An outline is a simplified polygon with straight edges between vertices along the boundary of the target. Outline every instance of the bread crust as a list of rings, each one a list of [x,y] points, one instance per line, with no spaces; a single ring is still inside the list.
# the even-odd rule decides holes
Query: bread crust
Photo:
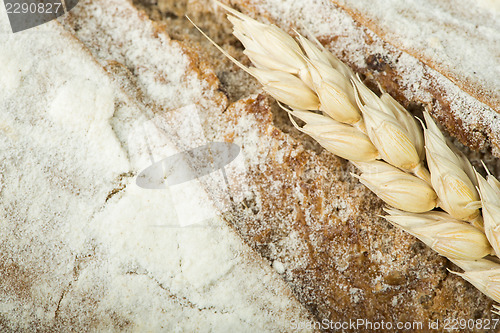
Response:
[[[282,276],[291,286],[298,299],[308,308],[318,321],[325,320],[337,321],[362,318],[374,321],[420,321],[426,324],[431,320],[444,320],[452,313],[454,318],[466,319],[490,316],[491,300],[448,272],[453,266],[410,236],[396,229],[377,217],[384,204],[349,175],[352,169],[347,162],[333,156],[287,125],[288,120],[265,94],[256,94],[242,99],[230,98],[235,94],[227,93],[231,102],[223,115],[209,117],[211,139],[222,138],[240,144],[253,155],[247,157],[248,194],[225,217],[251,247],[274,265],[275,261],[284,265]],[[452,95],[465,93],[440,73],[381,39],[359,23],[353,21],[350,26],[352,35],[335,34],[317,35],[320,41],[354,69],[365,75],[375,90],[377,81],[397,99],[418,113],[427,102],[435,107],[434,113],[443,124],[462,134],[464,140],[470,139],[466,130],[460,131],[465,121],[453,112],[467,104],[478,105],[465,94],[459,105]],[[240,50],[231,41],[230,31],[212,20],[204,19],[203,15],[221,19],[221,11],[190,1],[184,10],[218,42],[245,62]],[[277,15],[278,2],[232,1],[231,5],[256,18],[273,22],[292,33],[292,28],[302,29],[296,19]],[[182,17],[172,19],[168,6],[161,9],[144,1],[136,4],[158,21],[182,26]],[[199,46],[201,53],[211,54],[210,46],[187,33],[183,34],[173,31],[173,35]],[[228,62],[225,66],[209,56],[206,60],[218,74],[238,70]],[[220,82],[222,90],[229,91],[247,82],[235,81]],[[485,149],[485,133],[476,135],[470,144]],[[327,9],[344,20],[352,19],[341,9],[333,5]],[[247,95],[255,91],[251,85],[247,90]],[[351,48],[345,46],[350,41]]]
[[[457,139],[463,144],[476,151],[491,152],[495,157],[500,157],[500,131],[498,86],[487,86],[478,78],[474,80],[449,66],[444,66],[423,54],[423,50],[404,48],[400,41],[391,36],[371,17],[348,6],[347,2],[335,1],[316,5],[314,10],[302,8],[297,3],[296,10],[288,4],[284,5],[277,1],[243,1],[235,0],[230,2],[249,15],[265,19],[278,25],[292,34],[294,28],[307,35],[303,28],[305,26],[331,51],[342,60],[347,63],[357,72],[365,75],[369,84],[374,89],[379,84],[402,104],[419,116],[424,107],[429,109],[431,113],[449,134]],[[325,19],[331,20],[331,24],[326,23],[331,29],[316,29],[314,24],[319,20]],[[315,8],[321,8],[324,13],[320,13]]]

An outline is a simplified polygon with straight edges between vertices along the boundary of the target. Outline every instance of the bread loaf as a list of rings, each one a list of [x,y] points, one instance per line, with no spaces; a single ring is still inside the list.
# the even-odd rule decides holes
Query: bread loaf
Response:
[[[252,78],[224,58],[183,16],[187,14],[226,50],[248,65],[241,44],[233,37],[224,12],[208,1],[82,0],[68,15],[17,38],[2,31],[1,49],[18,50],[1,54],[3,64],[16,65],[1,82],[8,88],[0,92],[1,121],[0,204],[3,217],[1,279],[8,311],[0,312],[0,327],[6,331],[93,329],[101,330],[262,331],[335,331],[337,323],[361,321],[375,323],[413,323],[408,331],[427,331],[431,322],[440,322],[439,331],[455,320],[490,320],[492,301],[447,269],[458,269],[419,241],[379,218],[384,204],[351,176],[354,166],[328,152],[289,123],[288,117]],[[408,35],[396,35],[377,9],[348,1],[236,1],[230,4],[260,20],[272,22],[292,33],[292,28],[315,36],[377,90],[376,82],[418,115],[427,104],[445,129],[471,148],[483,150],[477,153],[461,146],[477,167],[482,157],[495,175],[500,173],[498,161],[488,150],[499,156],[498,82],[483,70],[476,79],[453,65],[462,55],[450,59],[432,58],[418,40],[407,46]],[[228,189],[221,187],[221,175],[216,173],[172,193],[137,188],[136,177],[151,163],[150,156],[158,159],[208,142],[232,142],[241,148],[238,167],[230,163],[226,171]],[[216,216],[207,225],[170,228],[172,222],[213,211]],[[391,14],[398,23],[417,27],[426,18]],[[23,66],[24,60],[39,54],[48,49],[43,60]],[[482,45],[490,45],[489,52],[495,53],[497,45],[485,35]],[[188,201],[175,214],[176,196]],[[456,19],[468,26],[470,15],[462,12]],[[442,46],[448,51],[448,41],[431,39],[429,43]],[[352,331],[370,331],[364,323]],[[492,18],[483,11],[484,25]],[[494,331],[493,321],[487,330]]]

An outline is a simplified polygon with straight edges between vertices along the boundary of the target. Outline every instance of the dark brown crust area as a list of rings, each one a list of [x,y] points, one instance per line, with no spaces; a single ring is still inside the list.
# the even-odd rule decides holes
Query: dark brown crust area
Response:
[[[319,154],[304,149],[299,142],[275,128],[272,122],[272,109],[267,98],[260,96],[255,99],[242,100],[230,106],[224,115],[236,123],[247,116],[255,117],[262,135],[270,138],[271,143],[265,168],[261,164],[250,165],[248,178],[253,192],[231,212],[225,216],[248,244],[271,263],[278,261],[286,267],[281,276],[291,285],[298,298],[318,320],[342,321],[361,318],[373,321],[420,322],[426,324],[431,320],[489,318],[492,301],[446,269],[459,270],[411,236],[392,226],[377,215],[382,214],[383,203],[349,174],[355,170],[347,162],[324,151]],[[237,132],[229,131],[232,140],[244,140]]]

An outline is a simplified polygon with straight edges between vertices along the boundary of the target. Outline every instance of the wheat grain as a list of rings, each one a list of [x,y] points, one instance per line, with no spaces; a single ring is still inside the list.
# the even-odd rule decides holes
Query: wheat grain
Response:
[[[436,193],[428,183],[389,164],[381,161],[367,163],[354,163],[362,172],[361,176],[353,175],[362,183],[389,205],[407,211],[417,213],[426,212],[436,207]]]
[[[487,176],[487,180],[477,173],[477,177],[479,185],[479,193],[481,198],[483,219],[484,219],[484,227],[486,236],[494,249],[497,256],[500,256],[500,184],[495,177],[490,174]]]
[[[354,80],[356,87],[356,95],[358,104],[362,111],[368,135],[379,151],[383,159],[392,165],[402,169],[410,171],[416,168],[422,161],[420,157],[413,141],[407,130],[397,119],[390,109],[375,94],[373,97],[361,92],[368,89],[358,80]],[[363,96],[363,102],[360,101],[359,95]]]
[[[424,131],[426,153],[427,161],[431,174],[431,182],[438,195],[440,207],[456,218],[473,222],[473,223],[481,228],[482,224],[479,214],[479,197],[471,179],[462,167],[465,163],[463,158],[455,153],[449,146],[446,140],[430,116],[428,112],[423,112],[427,127]]]
[[[451,271],[451,272],[460,276],[468,281],[483,293],[497,302],[500,302],[499,285],[500,287],[500,265],[497,263],[486,259],[474,260],[450,259],[453,263],[462,269],[465,273],[460,273]],[[493,307],[496,311],[492,310],[493,313],[499,314],[500,307],[494,305]]]
[[[317,95],[300,79],[290,73],[272,70],[257,68],[248,68],[248,72],[256,78],[264,86],[264,90],[276,99],[285,103],[293,108],[311,110],[317,109],[319,105],[319,101]]]
[[[302,128],[291,118],[292,122],[296,128],[312,137],[326,149],[336,155],[352,161],[370,161],[374,160],[379,156],[377,150],[368,137],[363,133],[351,126],[339,122],[329,117],[306,111],[289,111],[290,114],[300,119],[306,123]],[[356,142],[356,149],[352,149],[352,142]]]
[[[297,75],[306,82],[310,82],[308,68],[302,52],[296,41],[289,35],[282,30],[275,26],[261,23],[221,3],[217,2],[218,4],[232,14],[227,16],[234,27],[233,34],[240,40],[245,47],[244,53],[250,58],[255,66],[259,68],[281,71]]]
[[[312,85],[310,77],[309,71],[298,63],[291,61],[292,65],[285,68],[288,70],[282,71],[277,69],[265,67],[266,62],[258,63],[258,67],[248,68],[242,64],[223,49],[208,36],[188,17],[187,19],[196,27],[200,33],[204,36],[228,58],[245,71],[257,79],[263,86],[265,91],[278,100],[294,108],[307,110],[312,109],[317,109],[319,105],[319,101],[317,95],[308,87]],[[265,25],[256,21],[245,15],[239,14],[242,19],[254,21],[260,24],[259,28],[265,28]],[[286,48],[286,43],[278,43],[283,48],[281,51],[289,55],[295,53],[295,51],[288,52]],[[218,4],[233,12],[238,13],[232,9],[219,3]],[[259,45],[259,42],[252,39],[252,45],[256,44]],[[300,78],[291,74],[296,73]],[[267,48],[262,48],[264,53]],[[276,33],[270,35],[275,37]],[[261,55],[265,58],[265,53]],[[303,59],[303,55],[298,58]],[[294,63],[297,67],[293,67]]]
[[[320,102],[319,110],[323,111],[332,118],[340,122],[355,125],[361,121],[361,113],[356,104],[353,87],[350,82],[350,76],[345,75],[346,71],[343,67],[339,66],[340,62],[337,62],[338,69],[332,65],[332,58],[327,56],[326,52],[319,49],[312,43],[299,34],[299,42],[303,47],[309,59],[306,58],[309,68],[314,89],[319,98]]]
[[[428,113],[424,113],[426,126],[419,127],[414,117],[388,94],[383,91],[380,97],[375,94],[344,64],[316,41],[317,46],[298,33],[298,43],[290,36],[276,26],[263,24],[222,4],[217,3],[229,12],[228,18],[233,24],[233,33],[245,46],[245,53],[256,67],[248,68],[244,66],[216,44],[197,27],[217,48],[240,67],[259,80],[269,94],[292,109],[286,109],[294,126],[311,136],[332,153],[352,161],[362,172],[357,178],[390,206],[401,210],[388,208],[386,219],[417,237],[440,254],[446,257],[463,269],[465,273],[457,273],[495,301],[500,302],[500,264],[482,258],[493,252],[491,244],[496,254],[500,254],[500,183],[490,174],[486,180],[475,173],[470,163],[459,150],[446,140]],[[301,128],[292,117],[300,118],[306,124]],[[448,212],[428,212],[437,206]],[[480,210],[482,206],[485,220],[484,232]],[[323,116],[312,111],[323,111]],[[425,159],[430,169],[425,169]]]
[[[349,79],[355,76],[354,75],[353,71],[345,64],[335,57],[332,53],[327,50],[315,39],[316,44],[303,37],[300,33],[296,32],[298,36],[299,41],[307,56],[310,60],[315,61],[320,61],[331,66],[344,76]]]
[[[428,212],[424,214],[414,214],[393,209],[384,209],[390,215],[383,218],[413,235],[440,254],[450,259],[475,260],[480,259],[491,253],[492,249],[485,235],[478,229],[465,222],[455,219],[449,214],[442,212]]]
[[[463,273],[459,273],[455,272],[453,273],[460,276],[472,284],[478,289],[485,294],[497,302],[500,302],[500,268],[495,269],[467,271]]]
[[[474,260],[456,259],[450,259],[451,263],[452,262],[466,272],[473,271],[480,271],[496,269],[500,268],[499,264],[491,260],[485,259]]]
[[[382,90],[381,86],[379,88],[382,92],[380,99],[383,103],[383,105],[387,106],[398,121],[400,125],[404,127],[408,136],[413,144],[421,161],[425,158],[424,140],[422,131],[417,122],[415,117],[414,117],[401,105],[390,95]]]

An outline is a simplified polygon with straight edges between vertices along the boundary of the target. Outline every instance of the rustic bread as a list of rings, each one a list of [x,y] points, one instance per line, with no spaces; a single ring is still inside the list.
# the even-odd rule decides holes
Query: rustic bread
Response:
[[[256,194],[244,204],[254,210],[251,219],[237,212],[228,217],[246,241],[270,261],[286,261],[284,278],[292,284],[300,299],[319,319],[366,318],[384,320],[421,320],[456,318],[467,319],[487,316],[491,301],[446,271],[450,264],[422,247],[410,237],[392,229],[376,217],[381,211],[382,203],[356,184],[349,174],[352,170],[343,162],[332,157],[309,140],[290,128],[287,117],[266,101],[266,117],[261,116],[262,97],[235,104],[250,104],[263,127],[262,134],[270,136],[264,150],[256,149],[262,156],[252,172]],[[293,28],[301,30],[301,22],[332,51],[356,70],[366,75],[369,82],[377,81],[402,103],[419,114],[425,104],[430,104],[441,123],[473,148],[484,148],[497,145],[491,136],[469,137],[480,126],[483,133],[495,133],[497,124],[494,110],[463,91],[442,73],[383,40],[336,5],[328,2],[232,1],[231,5],[256,18],[275,23],[289,31]],[[207,55],[221,81],[222,89],[233,99],[242,92],[240,77],[231,80],[231,75],[239,69],[229,63],[221,63],[218,52],[193,29],[183,17],[187,13],[218,43],[239,59],[245,59],[229,34],[226,21],[220,19],[221,11],[203,2],[176,2],[175,6],[166,1],[135,1],[153,19],[164,24],[164,28],[174,38],[201,45],[201,52]],[[477,166],[480,157],[488,161],[490,168],[498,172],[498,161],[487,153],[473,153],[462,147]],[[296,145],[290,136],[301,142],[300,154],[286,148],[283,143],[272,144],[274,138]],[[244,138],[253,134],[242,128],[242,135],[232,129],[228,137],[248,145]],[[252,84],[249,93],[254,91],[253,79],[249,78],[243,84]],[[471,115],[489,120],[476,123]],[[238,111],[237,120],[245,114]],[[459,297],[456,304],[448,301]],[[286,133],[274,131],[277,127]]]
[[[50,186],[33,178],[32,196],[41,196],[48,190],[55,205],[69,201],[75,208],[82,194],[92,203],[92,194],[82,190],[96,188],[96,207],[76,209],[72,215],[61,208],[60,221],[50,228],[50,213],[40,213],[42,204],[34,199],[31,211],[21,192],[2,204],[10,229],[3,253],[15,259],[2,262],[9,299],[17,301],[14,311],[0,319],[2,329],[32,328],[70,330],[71,326],[121,329],[175,327],[187,316],[181,327],[186,330],[215,330],[234,329],[292,331],[294,325],[326,320],[334,322],[363,319],[373,322],[415,321],[426,325],[432,320],[491,318],[491,301],[467,283],[446,271],[455,267],[416,240],[378,217],[384,204],[351,176],[352,165],[332,155],[290,125],[288,119],[251,78],[226,60],[182,16],[188,14],[222,46],[244,62],[241,45],[232,37],[223,11],[204,1],[124,1],[84,0],[61,23],[79,42],[54,24],[46,27],[52,33],[65,36],[57,45],[67,43],[77,59],[83,59],[103,82],[117,91],[112,127],[124,155],[135,156],[129,138],[136,117],[158,118],[168,124],[170,144],[180,150],[200,144],[200,140],[234,142],[242,148],[242,171],[227,173],[233,199],[229,204],[214,178],[200,180],[210,200],[225,220],[215,225],[224,232],[193,238],[155,237],[156,251],[135,240],[134,234],[143,235],[131,220],[146,226],[148,215],[114,213],[139,200],[145,210],[170,215],[160,204],[167,199],[158,194],[153,208],[143,194],[131,190],[142,163],[127,167],[119,163],[120,173],[104,173],[105,183],[73,182],[74,170],[62,179],[54,177]],[[276,23],[287,29],[301,28],[300,22],[356,70],[366,75],[368,82],[378,81],[401,102],[411,106],[418,113],[424,103],[434,103],[435,113],[445,126],[467,123],[461,116],[465,105],[490,117],[491,108],[480,105],[440,72],[384,41],[331,2],[233,1],[242,11]],[[238,261],[219,282],[196,285],[194,262],[187,282],[178,290],[177,269],[169,269],[177,257],[173,254],[162,268],[160,250],[170,250],[165,241],[187,248],[198,240],[200,258],[216,257],[214,271],[227,264],[226,257],[233,253]],[[64,234],[45,246],[36,241],[28,251],[16,245],[15,228],[32,228],[20,234],[25,241],[38,231],[47,239],[67,220],[85,230],[91,220],[108,237],[104,247],[89,241],[85,253],[77,249],[72,273],[62,274],[58,264],[72,261],[68,235]],[[13,179],[19,174],[2,168],[0,195],[17,191]],[[468,144],[482,148],[498,145],[487,127],[481,127],[482,133]],[[194,104],[204,135],[195,135],[184,109]],[[33,161],[50,170],[49,160],[61,157],[44,151]],[[38,319],[27,323],[23,316],[45,306],[48,310]],[[147,326],[138,317],[148,312],[147,297],[156,301]],[[469,156],[486,158],[498,175],[498,165],[492,155],[467,152]],[[153,257],[155,272],[144,270],[141,253]],[[25,289],[40,291],[44,281],[52,279],[47,295],[33,295]],[[96,137],[81,149],[102,152]],[[220,237],[205,257],[201,255],[210,237]],[[39,253],[53,272],[45,272],[32,253]],[[109,255],[108,248],[124,251],[117,262]],[[29,144],[15,150],[21,155],[31,156]],[[467,139],[467,130],[457,125],[457,135]],[[43,130],[45,109],[41,106],[39,125]],[[10,104],[11,111],[19,112],[25,104]],[[136,310],[130,310],[127,295],[138,304]],[[22,305],[34,300],[35,306],[23,312]],[[123,290],[111,287],[114,281],[123,281]],[[26,213],[12,211],[12,206],[26,207]],[[108,220],[115,232],[106,231]],[[165,307],[172,317],[163,316]],[[76,148],[65,154],[82,152]],[[179,254],[180,260],[193,258]],[[69,190],[72,194],[70,200],[64,193]],[[109,266],[117,270],[108,275]],[[227,300],[236,294],[233,304]],[[199,275],[212,273],[200,270]],[[130,281],[142,281],[139,286]]]

